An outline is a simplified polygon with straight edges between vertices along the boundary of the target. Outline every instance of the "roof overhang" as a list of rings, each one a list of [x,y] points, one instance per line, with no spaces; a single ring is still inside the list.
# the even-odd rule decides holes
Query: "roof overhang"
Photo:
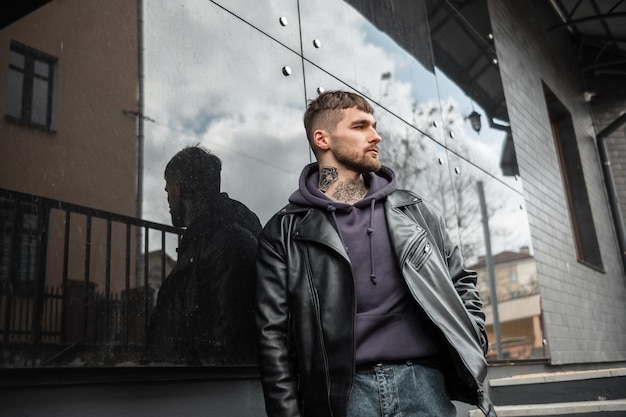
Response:
[[[579,61],[579,66],[586,78],[588,94],[590,98],[596,95],[622,98],[626,96],[626,0],[549,0],[553,8],[558,15],[562,23],[548,29],[552,31],[568,30],[577,49],[577,57]]]
[[[9,1],[5,0],[0,6],[0,30],[6,27],[37,9],[52,0],[29,0]]]

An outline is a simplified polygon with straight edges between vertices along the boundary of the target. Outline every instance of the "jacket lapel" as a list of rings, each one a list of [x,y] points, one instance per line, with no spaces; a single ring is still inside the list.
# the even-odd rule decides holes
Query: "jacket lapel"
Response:
[[[411,194],[398,191],[388,196],[385,207],[387,221],[390,238],[396,253],[401,264],[403,264],[406,258],[406,253],[411,246],[406,242],[410,242],[413,236],[416,236],[416,228],[419,227],[419,222],[402,211],[402,207],[407,207],[414,206],[422,200]]]
[[[349,262],[349,258],[343,244],[335,227],[324,212],[317,210],[308,210],[308,212],[297,227],[295,231],[294,240],[305,240],[318,243],[328,247],[338,253]]]

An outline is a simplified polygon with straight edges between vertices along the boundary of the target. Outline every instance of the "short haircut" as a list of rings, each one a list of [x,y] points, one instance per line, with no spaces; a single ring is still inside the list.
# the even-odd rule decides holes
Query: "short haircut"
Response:
[[[342,110],[354,107],[371,114],[374,114],[374,109],[365,98],[357,94],[351,92],[335,90],[331,90],[320,94],[316,99],[310,101],[304,114],[304,124],[308,140],[313,150],[313,134],[315,130],[322,129],[330,132],[334,131],[342,116]]]
[[[209,151],[196,145],[187,147],[180,151],[168,162],[164,173],[166,180],[175,178],[180,184],[183,199],[195,202],[204,202],[220,192],[221,174],[222,163],[219,157]]]

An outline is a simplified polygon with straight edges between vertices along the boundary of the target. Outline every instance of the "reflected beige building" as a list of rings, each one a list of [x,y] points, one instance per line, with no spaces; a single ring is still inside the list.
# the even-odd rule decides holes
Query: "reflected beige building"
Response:
[[[495,283],[497,294],[498,317],[500,324],[500,336],[502,353],[503,357],[498,359],[497,340],[494,327],[494,319],[492,297],[490,291],[489,276],[485,257],[480,257],[477,263],[469,268],[476,270],[479,276],[478,287],[483,301],[490,347],[488,358],[492,360],[501,359],[522,359],[539,358],[544,356],[541,305],[537,277],[536,263],[528,248],[524,247],[518,252],[507,251],[496,254],[492,256]]]
[[[176,264],[175,260],[171,258],[168,254],[163,252],[163,250],[157,250],[148,253],[148,285],[152,293],[153,301],[156,301],[159,290],[163,282],[164,278],[168,276]],[[142,255],[140,262],[143,266],[144,260]]]
[[[129,113],[137,110],[138,75],[137,20],[135,4],[122,0],[102,2],[70,0],[62,2],[50,2],[0,32],[0,110],[3,115],[9,114],[7,108],[17,96],[8,94],[9,60],[15,61],[16,77],[33,78],[34,87],[25,85],[22,96],[24,102],[29,95],[39,98],[37,90],[40,80],[36,69],[29,68],[29,60],[34,59],[34,66],[50,65],[48,84],[50,113],[37,118],[33,109],[31,115],[4,117],[0,124],[0,187],[51,198],[132,216],[137,214],[137,120]],[[25,51],[27,61],[21,75],[18,61]],[[21,50],[15,52],[15,45],[19,45]]]
[[[137,9],[135,2],[123,1],[70,0],[48,2],[0,31],[0,130],[0,189],[51,199],[49,207],[58,207],[57,201],[136,218],[138,210],[138,129],[136,113],[138,105],[138,62]],[[46,292],[56,290],[67,284],[68,293],[76,286],[76,298],[89,298],[96,292],[118,293],[124,289],[127,270],[134,276],[134,256],[130,257],[131,267],[127,268],[127,243],[134,248],[136,232],[131,232],[130,241],[125,227],[115,221],[107,228],[107,221],[94,214],[73,214],[66,219],[66,210],[37,208],[24,199],[16,204],[19,197],[5,197],[1,199],[3,224],[16,224],[11,230],[17,238],[11,239],[8,232],[3,235],[3,279],[17,304],[21,296],[31,300],[40,289],[36,279],[45,274]],[[44,271],[36,265],[42,261],[42,242],[48,244]],[[10,253],[21,261],[6,265]],[[63,258],[67,234],[69,257]],[[3,323],[6,316],[4,307],[2,313]],[[27,319],[23,327],[31,326]]]

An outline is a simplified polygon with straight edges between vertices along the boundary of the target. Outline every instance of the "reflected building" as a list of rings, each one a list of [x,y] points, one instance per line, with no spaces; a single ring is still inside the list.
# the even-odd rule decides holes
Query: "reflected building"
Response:
[[[185,146],[199,144],[212,150],[224,161],[223,187],[266,222],[297,186],[300,168],[312,160],[301,120],[307,101],[323,90],[348,89],[365,96],[373,104],[382,140],[380,158],[398,173],[398,182],[438,207],[468,263],[479,270],[493,348],[499,324],[501,346],[515,366],[493,366],[489,371],[500,375],[623,366],[626,361],[626,242],[625,89],[624,4],[610,6],[598,1],[507,2],[498,0],[376,2],[361,0],[121,1],[31,0],[21,12],[7,3],[0,6],[0,198],[2,217],[0,264],[0,331],[3,353],[0,369],[68,365],[88,374],[86,381],[101,378],[94,368],[109,371],[121,365],[133,367],[135,374],[126,380],[135,383],[155,370],[138,363],[136,353],[142,350],[154,297],[150,288],[153,270],[165,277],[169,257],[174,261],[181,231],[170,226],[163,184],[163,168],[171,155]],[[208,389],[210,400],[230,404],[238,417],[247,417],[259,395],[243,383],[230,385],[243,400],[231,401]],[[254,368],[206,366],[202,370],[222,388],[222,378],[254,380]],[[494,266],[498,308],[494,312],[488,283],[488,263]],[[176,368],[176,378],[199,378],[193,369]]]
[[[497,293],[497,303],[500,335],[496,338],[495,331],[493,310],[496,305],[492,301],[489,282],[489,273],[484,256],[479,258],[477,263],[469,267],[479,274],[478,287],[484,306],[488,336],[491,343],[488,358],[492,360],[517,360],[541,358],[545,357],[544,346],[543,326],[536,263],[527,246],[516,252],[508,251],[492,255],[495,286]],[[498,343],[500,343],[501,357],[498,356]]]
[[[152,294],[152,299],[155,301],[159,290],[165,277],[171,272],[177,262],[168,254],[161,249],[158,250],[152,251],[148,254],[148,258],[147,262],[148,266],[148,286]],[[140,264],[144,266],[145,262],[142,255],[140,259]]]
[[[4,341],[26,341],[52,343],[62,348],[79,343],[93,343],[108,333],[99,322],[97,305],[127,290],[123,276],[129,276],[135,288],[136,230],[129,231],[115,216],[136,218],[138,214],[138,163],[137,122],[132,113],[137,110],[138,67],[137,10],[126,1],[105,2],[23,2],[3,10],[4,21],[0,34],[0,114],[0,176],[2,223],[2,321]],[[58,352],[53,348],[34,360],[44,362]],[[111,214],[103,217],[97,210]]]
[[[2,121],[0,125],[1,144],[0,185],[4,188],[132,216],[137,216],[137,122],[131,113],[137,109],[138,66],[136,26],[137,18],[136,10],[123,1],[113,2],[102,5],[77,1],[64,4],[52,1],[0,30],[3,62],[0,68]],[[116,15],[115,25],[98,17]]]

